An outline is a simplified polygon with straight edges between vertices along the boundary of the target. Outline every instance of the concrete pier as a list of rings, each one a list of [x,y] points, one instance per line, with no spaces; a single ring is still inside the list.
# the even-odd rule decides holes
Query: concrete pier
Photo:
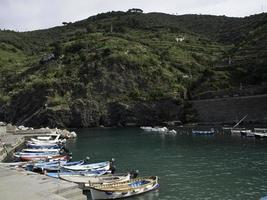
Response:
[[[24,137],[19,135],[14,135],[6,130],[9,128],[6,126],[0,126],[0,161],[2,161],[11,153],[18,147],[22,144],[24,143]]]
[[[44,129],[43,133],[31,131],[15,131],[13,126],[0,126],[0,200],[15,200],[13,199],[23,200],[86,200],[87,196],[83,194],[83,190],[79,188],[77,184],[68,182],[32,172],[26,171],[20,168],[11,167],[6,163],[1,163],[8,155],[12,154],[15,149],[24,143],[25,137],[36,135],[46,134]]]
[[[28,172],[23,170],[11,169],[3,164],[0,163],[0,199],[7,200],[12,200],[16,199],[21,200],[27,200],[31,199],[36,200],[86,200],[87,198],[83,193],[83,191],[79,188],[77,184],[71,183],[57,179],[51,178],[44,175],[37,174],[32,172]]]

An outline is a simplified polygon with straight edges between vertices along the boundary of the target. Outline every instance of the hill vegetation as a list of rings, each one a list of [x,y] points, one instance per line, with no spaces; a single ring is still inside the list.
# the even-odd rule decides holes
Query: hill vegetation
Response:
[[[184,113],[184,109],[189,106],[184,102],[191,96],[207,91],[236,88],[241,84],[246,85],[260,85],[264,83],[267,77],[267,14],[261,14],[243,18],[231,18],[223,16],[191,15],[175,16],[161,13],[121,12],[109,12],[90,17],[84,20],[49,29],[26,32],[0,31],[0,120],[8,121],[33,126],[60,126],[87,127],[103,125],[107,126],[151,124],[158,124],[164,121],[194,120],[194,112]]]

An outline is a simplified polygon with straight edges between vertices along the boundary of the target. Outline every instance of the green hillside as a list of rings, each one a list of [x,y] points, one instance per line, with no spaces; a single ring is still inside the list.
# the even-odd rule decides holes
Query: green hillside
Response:
[[[90,17],[85,20],[50,29],[26,32],[0,31],[0,120],[34,126],[58,126],[89,127],[102,125],[109,126],[152,124],[158,124],[165,121],[189,120],[184,118],[184,111],[185,99],[202,92],[237,87],[240,83],[258,85],[264,83],[267,77],[267,14],[261,14],[243,18],[231,18],[223,16],[189,15],[176,16],[160,13],[150,13],[146,14],[123,12],[109,12]]]

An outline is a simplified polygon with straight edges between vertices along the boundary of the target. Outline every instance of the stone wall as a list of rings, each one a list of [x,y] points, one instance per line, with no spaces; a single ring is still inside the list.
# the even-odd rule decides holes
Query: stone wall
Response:
[[[266,95],[262,95],[243,97],[236,97],[216,99],[212,99],[200,100],[190,101],[190,102],[197,113],[198,121],[200,123],[235,123],[246,115],[248,115],[244,122],[251,123],[263,123],[267,124],[267,93]]]

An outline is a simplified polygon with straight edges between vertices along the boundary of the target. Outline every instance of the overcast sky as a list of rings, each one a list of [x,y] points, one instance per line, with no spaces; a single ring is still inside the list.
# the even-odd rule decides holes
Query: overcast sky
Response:
[[[8,29],[20,31],[33,30],[47,28],[61,25],[63,21],[72,22],[84,19],[95,14],[114,10],[115,11],[121,10],[122,11],[126,11],[130,8],[140,8],[144,10],[144,12],[161,12],[173,14],[205,14],[222,15],[240,17],[246,16],[267,11],[267,0],[0,0],[0,29]]]

